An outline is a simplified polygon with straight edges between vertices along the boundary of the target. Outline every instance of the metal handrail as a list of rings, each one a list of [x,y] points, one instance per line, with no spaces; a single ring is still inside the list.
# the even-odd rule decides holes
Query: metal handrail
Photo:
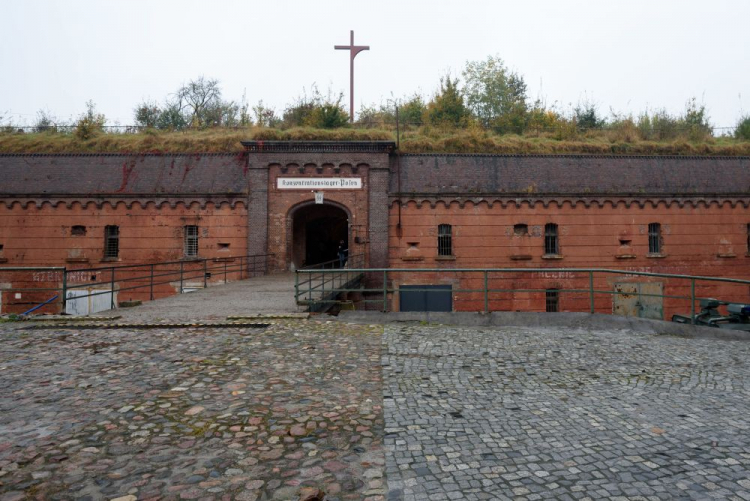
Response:
[[[36,292],[51,291],[60,292],[62,313],[66,311],[68,290],[102,286],[109,286],[108,290],[94,291],[77,296],[76,299],[111,294],[110,308],[114,308],[114,293],[149,288],[149,299],[154,300],[154,287],[179,281],[181,294],[184,289],[184,281],[202,278],[204,287],[208,286],[208,274],[223,275],[224,283],[228,282],[230,274],[239,274],[241,280],[246,274],[254,276],[258,273],[266,274],[268,270],[269,258],[273,254],[256,254],[252,255],[203,258],[124,265],[68,269],[67,267],[0,267],[0,272],[32,272],[36,271],[61,272],[60,276],[38,281],[47,284],[61,282],[61,287],[37,287],[11,288],[2,290],[17,292]],[[69,283],[70,273],[91,273],[102,278],[79,284]],[[122,276],[129,272],[139,272],[137,276]],[[157,269],[166,266],[175,266],[171,269]],[[172,279],[160,280],[164,277],[172,277]],[[141,274],[140,269],[145,270]]]
[[[336,259],[300,268],[295,275],[295,301],[300,303],[300,298],[306,295],[308,299],[312,299],[313,294],[320,294],[321,298],[325,298],[326,291],[331,292],[337,290],[336,282],[338,281],[338,287],[348,284],[354,279],[359,278],[360,274],[348,267],[339,267],[340,263],[340,259]],[[356,254],[348,257],[346,262],[346,266],[352,265],[357,266],[364,264],[364,254]],[[304,280],[300,280],[301,273],[308,276]],[[329,283],[333,285],[327,289],[326,288]],[[321,275],[314,275],[319,272]]]
[[[695,296],[696,281],[718,282],[750,285],[750,280],[703,276],[597,268],[427,268],[348,268],[348,272],[361,275],[383,273],[383,287],[349,289],[345,287],[328,289],[330,300],[322,295],[319,299],[313,299],[312,294],[308,296],[308,303],[338,303],[336,296],[342,292],[381,293],[383,299],[362,299],[364,303],[381,302],[383,311],[388,311],[388,293],[401,292],[398,287],[388,287],[388,274],[411,273],[432,273],[451,274],[466,273],[481,274],[483,279],[483,288],[452,289],[451,294],[468,293],[482,293],[484,301],[484,313],[490,312],[490,294],[504,292],[545,292],[548,288],[521,289],[493,288],[489,287],[490,274],[532,273],[570,273],[579,277],[572,276],[564,279],[584,279],[588,274],[588,288],[562,289],[554,289],[560,293],[589,293],[590,313],[595,313],[595,294],[605,294],[613,296],[631,294],[630,293],[608,290],[595,290],[594,285],[594,274],[609,274],[689,280],[690,296],[683,296],[671,294],[657,294],[639,293],[639,297],[658,297],[674,299],[689,299],[692,319],[695,323],[695,301],[702,298]],[[312,273],[324,275],[339,270],[313,270],[299,269],[295,283],[295,298],[298,303],[301,294],[299,285],[313,281]],[[429,291],[429,288],[422,289],[410,287],[410,291]],[[300,275],[308,275],[307,282],[300,279]],[[513,278],[506,277],[502,279],[508,280]],[[324,284],[325,279],[321,277]]]

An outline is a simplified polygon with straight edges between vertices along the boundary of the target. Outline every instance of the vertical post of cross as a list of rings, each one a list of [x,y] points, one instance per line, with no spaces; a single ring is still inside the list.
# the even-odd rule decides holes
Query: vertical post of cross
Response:
[[[346,46],[340,45],[333,46],[337,50],[350,50],[350,122],[354,122],[354,59],[358,53],[365,50],[369,50],[370,46],[354,46],[354,34],[353,30],[350,30],[350,45]]]

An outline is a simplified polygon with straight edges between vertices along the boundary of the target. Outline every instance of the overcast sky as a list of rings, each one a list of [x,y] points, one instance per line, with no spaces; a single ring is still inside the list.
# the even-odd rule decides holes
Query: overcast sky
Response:
[[[201,75],[219,80],[226,99],[240,100],[244,92],[252,105],[261,99],[279,111],[314,82],[322,90],[344,91],[348,107],[349,53],[332,49],[335,44],[348,44],[350,28],[355,30],[355,43],[372,47],[357,57],[355,68],[355,107],[420,92],[430,96],[447,70],[459,75],[467,60],[480,60],[496,54],[527,80],[530,98],[541,97],[565,110],[582,99],[595,102],[602,111],[637,112],[661,107],[678,114],[688,99],[694,96],[706,106],[714,126],[733,126],[742,113],[750,113],[750,40],[747,36],[750,2],[746,0],[493,0],[371,0],[367,2],[352,0],[2,0],[0,111],[16,123],[32,124],[38,109],[46,109],[62,120],[79,115],[91,99],[111,123],[133,124],[133,108],[146,98],[161,102],[184,83]]]

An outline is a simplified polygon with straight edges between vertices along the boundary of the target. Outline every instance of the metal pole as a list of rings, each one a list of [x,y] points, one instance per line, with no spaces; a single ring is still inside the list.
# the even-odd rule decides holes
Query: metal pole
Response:
[[[485,313],[489,313],[489,305],[488,284],[488,273],[486,270],[484,273],[484,311]]]
[[[227,263],[225,260],[224,265],[224,282],[226,285],[227,281]]]
[[[255,255],[253,255],[252,270],[252,275],[254,278],[255,274],[255,265],[256,267],[255,259]]]
[[[184,262],[182,261],[180,261],[180,294],[184,293],[183,292],[183,272]]]
[[[590,313],[593,314],[595,313],[594,290],[594,287],[593,272],[589,272],[589,283],[590,305]]]
[[[350,119],[350,123],[354,123],[354,58],[356,55],[353,50],[354,44],[354,40],[353,29],[350,33],[350,45],[353,49],[350,49],[350,112],[351,114]]]
[[[395,116],[396,122],[397,146],[397,150],[399,150],[400,144],[400,137],[399,116],[399,109],[398,102],[396,102],[395,105]]]
[[[691,280],[691,324],[695,326],[695,280],[693,277]]]
[[[387,271],[383,271],[383,312],[386,313],[387,311]]]
[[[245,256],[241,256],[240,259],[240,265],[239,276],[239,280],[242,280],[243,278],[243,262],[245,258]]]
[[[150,264],[150,300],[154,300],[154,289],[153,291],[154,283],[154,264]]]
[[[207,260],[204,260],[204,282],[204,289],[207,288]]]
[[[110,293],[111,301],[111,309],[114,309],[115,305],[114,300],[114,296],[115,276],[115,268],[113,267],[110,269],[112,270],[111,275],[111,289]]]
[[[62,314],[66,314],[67,302],[67,271],[64,267],[62,278],[63,278],[62,283]]]
[[[294,287],[295,293],[295,304],[297,304],[299,297],[299,273],[295,271],[295,283]]]

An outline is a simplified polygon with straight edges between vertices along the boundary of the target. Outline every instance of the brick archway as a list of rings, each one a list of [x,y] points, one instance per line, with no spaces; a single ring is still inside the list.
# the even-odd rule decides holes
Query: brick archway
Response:
[[[289,210],[286,220],[286,264],[288,269],[294,269],[336,259],[339,244],[342,240],[347,249],[351,241],[351,225],[352,217],[350,209],[341,203],[327,201],[323,204],[316,204],[312,201],[307,201],[296,205]]]

